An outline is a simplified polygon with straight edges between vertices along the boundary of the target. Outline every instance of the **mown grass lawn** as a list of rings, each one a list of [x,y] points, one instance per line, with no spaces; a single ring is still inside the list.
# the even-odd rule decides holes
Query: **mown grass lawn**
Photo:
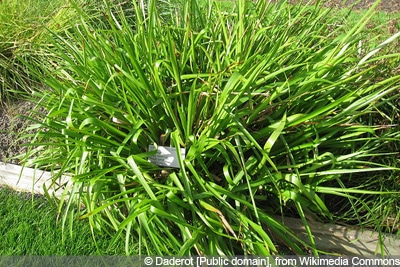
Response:
[[[67,230],[63,233],[61,225],[56,223],[57,213],[57,206],[46,199],[42,196],[35,196],[25,193],[19,193],[11,190],[4,187],[0,187],[0,215],[1,219],[0,230],[0,256],[11,255],[34,255],[47,256],[51,255],[64,256],[93,255],[125,255],[124,244],[110,246],[109,238],[105,236],[98,239],[96,244],[93,239],[89,226],[84,222],[77,222],[71,236]]]

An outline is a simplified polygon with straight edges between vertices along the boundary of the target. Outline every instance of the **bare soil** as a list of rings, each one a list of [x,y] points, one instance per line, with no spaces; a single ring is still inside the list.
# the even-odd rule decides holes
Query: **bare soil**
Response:
[[[375,0],[349,0],[345,1],[346,3],[342,0],[329,0],[325,1],[320,1],[323,2],[325,6],[329,7],[338,8],[347,7],[351,8],[355,10],[365,10],[370,8],[375,2]],[[382,0],[378,8],[381,12],[382,11],[391,13],[400,11],[400,0]],[[317,2],[314,0],[309,1],[307,0],[289,0],[289,2],[294,3],[304,3],[311,2],[309,3]]]
[[[15,164],[19,164],[19,160],[13,157],[20,155],[24,155],[27,151],[27,147],[22,145],[30,140],[25,137],[24,139],[24,134],[29,134],[22,130],[26,129],[31,122],[21,116],[29,116],[33,115],[32,112],[35,108],[35,104],[27,101],[16,101],[13,103],[7,104],[3,104],[3,106],[0,106],[0,161]],[[33,133],[35,131],[30,131],[29,133]]]

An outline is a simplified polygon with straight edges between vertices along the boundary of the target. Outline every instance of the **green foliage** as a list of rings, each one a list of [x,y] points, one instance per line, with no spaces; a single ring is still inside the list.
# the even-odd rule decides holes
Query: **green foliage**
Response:
[[[334,217],[323,200],[326,193],[350,199],[358,199],[358,195],[374,193],[358,186],[346,187],[346,180],[355,175],[396,169],[373,159],[393,155],[382,148],[391,138],[387,132],[377,133],[382,127],[369,122],[365,119],[380,106],[390,102],[390,95],[399,89],[399,76],[391,76],[378,81],[374,77],[374,63],[381,58],[372,53],[361,59],[357,52],[362,30],[372,13],[372,9],[346,34],[326,26],[333,16],[318,6],[290,6],[283,2],[273,4],[266,1],[237,1],[230,10],[218,1],[187,1],[183,4],[151,0],[145,3],[133,1],[127,17],[121,6],[109,5],[104,9],[102,19],[93,21],[91,16],[81,11],[81,23],[62,35],[54,35],[52,54],[59,59],[55,68],[46,66],[37,72],[51,89],[33,94],[48,111],[47,117],[38,123],[33,147],[26,159],[29,165],[72,173],[74,184],[68,188],[59,206],[64,224],[77,219],[88,220],[94,233],[109,233],[115,242],[125,240],[127,254],[133,244],[139,244],[139,254],[178,255],[199,254],[212,255],[221,254],[230,255],[245,254],[268,255],[278,253],[278,240],[300,255],[306,248],[320,254],[309,231],[309,244],[303,243],[273,215],[290,213],[299,215],[307,227],[306,214],[329,220]],[[185,158],[179,157],[180,169],[162,168],[148,162],[148,157],[155,153],[147,150],[149,145],[164,145],[186,149]],[[389,61],[394,55],[384,55]],[[32,72],[39,67],[31,65]]]
[[[56,224],[57,207],[53,203],[49,202],[43,197],[34,196],[24,193],[18,193],[4,187],[0,187],[0,215],[2,219],[0,226],[0,233],[2,237],[2,241],[0,244],[0,255],[3,256],[9,255],[14,256],[38,255],[45,256],[102,255],[107,255],[124,254],[124,249],[123,245],[109,246],[108,240],[107,236],[100,237],[95,243],[92,237],[89,226],[83,222],[76,223],[73,235],[69,236],[62,232],[61,226]]]
[[[76,10],[64,1],[58,0],[44,1],[46,0],[32,0],[26,1],[8,0],[0,1],[0,100],[4,101],[14,93],[22,91],[30,92],[32,87],[38,87],[41,83],[32,75],[27,67],[21,62],[26,61],[34,62],[42,58],[50,61],[45,64],[55,63],[48,53],[47,55],[46,49],[50,44],[51,35],[49,31],[61,34],[79,19]],[[89,10],[90,2],[86,1],[85,10]]]

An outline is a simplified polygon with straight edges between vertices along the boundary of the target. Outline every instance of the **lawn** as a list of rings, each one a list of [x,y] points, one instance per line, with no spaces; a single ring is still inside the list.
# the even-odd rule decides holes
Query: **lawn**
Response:
[[[108,237],[101,237],[95,242],[91,234],[90,228],[85,222],[77,222],[74,226],[74,230],[71,236],[67,231],[63,233],[61,225],[56,223],[57,213],[57,205],[46,200],[43,196],[39,196],[16,192],[4,187],[0,187],[0,214],[1,218],[0,231],[1,238],[0,247],[0,256],[11,255],[15,256],[20,255],[62,256],[97,255],[123,255],[125,252],[123,244],[110,246]]]
[[[85,249],[76,241],[77,248],[50,252],[57,254],[125,253],[151,255],[236,254],[273,255],[282,253],[276,241],[285,242],[285,252],[321,254],[307,225],[308,218],[325,222],[349,223],[392,233],[398,232],[399,176],[399,72],[400,56],[396,48],[399,41],[398,25],[386,26],[396,15],[383,15],[372,10],[354,13],[343,10],[336,15],[321,6],[289,5],[283,1],[268,4],[264,1],[236,1],[234,6],[222,1],[152,1],[140,2],[105,1],[100,4],[73,2],[53,5],[62,8],[41,18],[40,28],[24,23],[25,28],[40,29],[40,40],[36,31],[16,31],[14,35],[23,45],[8,40],[2,44],[15,44],[1,49],[2,97],[14,96],[37,104],[35,116],[25,116],[33,122],[22,138],[29,139],[28,151],[17,159],[30,166],[73,174],[74,181],[60,201],[51,200],[49,221],[26,236],[35,235],[39,229],[59,229],[66,234],[64,242],[79,235],[89,242]],[[185,149],[185,155],[177,154],[177,168],[160,166],[148,161],[155,153],[150,146]],[[299,217],[308,230],[308,242],[300,241],[275,215]],[[5,250],[5,254],[31,253],[22,242],[21,247]],[[110,245],[93,250],[92,236]],[[27,227],[46,215],[27,216]],[[60,13],[68,12],[68,18],[56,23]],[[10,231],[11,239],[19,236],[15,231]],[[34,199],[28,206],[40,205]],[[56,239],[61,240],[61,232],[57,232]]]

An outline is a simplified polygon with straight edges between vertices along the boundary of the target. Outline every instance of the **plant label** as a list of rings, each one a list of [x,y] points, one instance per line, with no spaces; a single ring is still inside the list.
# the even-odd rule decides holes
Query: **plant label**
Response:
[[[176,149],[172,147],[160,146],[159,145],[157,149],[154,145],[149,145],[149,151],[152,151],[157,150],[157,153],[149,158],[149,162],[153,163],[159,166],[175,168],[180,168],[178,160],[177,150]],[[180,148],[180,154],[183,160],[184,158],[185,160],[185,148]]]

